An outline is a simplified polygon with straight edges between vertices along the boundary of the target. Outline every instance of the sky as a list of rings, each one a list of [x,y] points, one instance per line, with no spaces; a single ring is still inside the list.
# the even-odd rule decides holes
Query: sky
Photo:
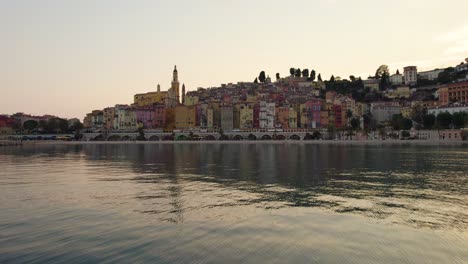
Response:
[[[391,73],[408,65],[418,66],[418,71],[457,65],[468,56],[468,0],[302,0],[290,1],[268,0],[180,0],[176,1],[70,0],[0,0],[0,115],[21,112],[32,114],[51,114],[68,118],[77,117],[82,119],[87,112],[119,104],[131,104],[135,93],[155,91],[158,83],[166,91],[170,86],[173,67],[177,65],[180,83],[185,83],[187,90],[194,90],[198,87],[213,87],[225,83],[254,80],[263,69],[273,79],[276,73],[287,77],[290,67],[314,69],[326,80],[332,74],[346,78],[350,75],[367,77],[383,64],[389,65]]]

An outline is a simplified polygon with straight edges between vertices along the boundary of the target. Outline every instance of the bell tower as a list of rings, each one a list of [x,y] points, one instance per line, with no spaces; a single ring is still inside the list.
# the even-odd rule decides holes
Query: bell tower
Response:
[[[176,67],[175,65],[173,73],[173,77],[171,85],[172,90],[173,89],[176,101],[177,101],[178,104],[180,101],[179,87],[180,85],[178,79],[178,72]]]

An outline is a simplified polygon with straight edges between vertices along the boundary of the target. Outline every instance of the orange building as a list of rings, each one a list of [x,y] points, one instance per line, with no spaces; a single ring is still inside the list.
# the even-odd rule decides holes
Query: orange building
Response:
[[[453,102],[457,102],[466,103],[468,102],[468,82],[463,82],[459,83],[449,84],[448,85],[439,89],[439,102],[441,106],[443,106]]]

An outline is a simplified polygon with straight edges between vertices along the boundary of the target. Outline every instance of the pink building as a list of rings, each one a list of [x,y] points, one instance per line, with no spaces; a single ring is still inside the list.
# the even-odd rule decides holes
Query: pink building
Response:
[[[165,106],[161,104],[162,105],[155,105],[154,108],[154,112],[153,127],[156,128],[164,128],[166,125],[166,110]]]
[[[153,105],[155,106],[141,107],[135,108],[136,116],[138,125],[143,128],[145,129],[164,128],[165,124],[165,118],[166,114],[165,111],[165,107],[162,105]]]
[[[302,127],[305,128],[319,128],[321,125],[321,116],[322,100],[320,99],[313,99],[305,102],[304,105],[301,115],[303,115],[302,122],[303,123]]]

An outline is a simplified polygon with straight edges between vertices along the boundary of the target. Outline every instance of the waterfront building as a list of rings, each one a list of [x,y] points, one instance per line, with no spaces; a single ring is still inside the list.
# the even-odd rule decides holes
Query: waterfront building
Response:
[[[305,102],[305,103],[301,105],[300,118],[301,116],[301,128],[309,129],[310,128],[319,128],[321,125],[320,119],[321,119],[322,100],[318,99],[312,99],[314,100],[309,100]]]
[[[439,92],[439,104],[442,106],[446,105],[450,103],[457,102],[464,103],[468,103],[468,82],[459,82],[461,83],[457,83],[449,84],[439,89],[438,94]]]
[[[111,130],[109,129],[114,129],[114,120],[116,115],[115,108],[116,107],[108,107],[103,109],[103,119],[104,117],[103,123],[104,129]]]
[[[407,85],[415,85],[417,82],[417,67],[415,66],[406,66],[408,67],[404,67],[404,83]]]
[[[214,128],[214,110],[213,108],[209,108],[208,110],[207,108],[207,128]]]
[[[239,110],[239,128],[244,129],[248,129],[253,128],[254,120],[253,122],[254,111],[252,105],[248,104],[241,105],[241,106]]]
[[[331,114],[329,117],[329,124],[334,124],[332,125],[336,128],[342,128],[343,124],[343,114],[342,107],[341,105],[333,104],[331,106]],[[331,121],[330,119],[331,116]]]
[[[275,112],[276,104],[272,102],[260,101],[259,106],[259,128],[266,129],[271,129],[275,127]]]
[[[276,113],[276,127],[285,129],[289,128],[289,112],[290,108],[287,106],[284,106],[280,107],[276,107],[275,109]]]
[[[137,120],[137,124],[138,128],[142,128],[147,129],[153,128],[152,125],[152,121],[154,114],[152,107],[137,107],[139,108],[135,108],[135,111]]]
[[[196,124],[196,107],[194,106],[188,106],[180,105],[176,107],[175,108],[175,128],[178,129],[188,129],[195,128]]]
[[[91,114],[91,127],[98,130],[103,128],[104,120],[104,118],[103,111],[99,110],[93,110]]]
[[[127,105],[117,105],[116,104],[115,109],[116,114],[114,120],[114,126],[116,129],[123,130],[133,130],[133,131],[137,129],[137,123],[136,112],[132,108]]]
[[[92,115],[93,114],[90,113],[86,114],[86,115],[83,120],[83,127],[86,128],[91,128],[92,126]]]
[[[371,104],[371,109],[370,109],[372,116],[376,121],[378,123],[391,120],[394,114],[401,114],[401,108],[399,104],[399,102],[374,102],[372,103]]]
[[[220,107],[221,124],[221,128],[226,131],[232,130],[234,126],[233,125],[233,107],[231,106],[224,105]]]
[[[298,113],[293,107],[289,107],[288,114],[288,119],[289,125],[288,123],[289,128],[294,129],[298,128]]]

